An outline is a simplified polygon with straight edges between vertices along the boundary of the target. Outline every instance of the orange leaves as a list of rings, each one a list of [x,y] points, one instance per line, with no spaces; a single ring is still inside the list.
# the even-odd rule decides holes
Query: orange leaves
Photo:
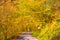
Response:
[[[14,7],[13,6],[12,11],[16,12],[18,10],[16,9],[18,8]]]
[[[1,5],[4,7],[4,11],[8,12],[17,11],[17,10],[16,6],[15,8],[12,2],[10,1],[12,0],[7,0],[9,1],[3,2],[5,3]]]

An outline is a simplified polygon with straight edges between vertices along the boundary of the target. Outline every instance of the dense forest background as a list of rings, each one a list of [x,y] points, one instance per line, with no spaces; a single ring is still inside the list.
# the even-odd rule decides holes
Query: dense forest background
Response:
[[[60,40],[60,0],[0,0],[0,40],[11,40],[11,39],[13,36],[18,34],[22,32],[27,32],[25,31],[29,32],[32,32],[32,35],[36,37],[40,40]]]

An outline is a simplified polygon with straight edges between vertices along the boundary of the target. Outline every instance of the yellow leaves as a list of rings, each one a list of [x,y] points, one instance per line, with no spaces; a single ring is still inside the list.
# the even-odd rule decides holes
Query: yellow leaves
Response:
[[[57,24],[57,21],[55,21],[55,19],[53,18],[52,23],[49,24],[49,23],[47,23],[45,22],[45,19],[46,21],[49,22],[50,20],[48,20],[52,18],[51,16],[59,16],[60,17],[60,11],[56,11],[55,14],[53,14],[51,13],[51,8],[52,6],[51,6],[50,7],[48,6],[47,5],[45,6],[45,4],[44,4],[46,0],[23,0],[22,1],[21,0],[19,2],[18,1],[16,2],[15,0],[14,4],[11,3],[11,0],[7,1],[6,3],[3,4],[3,7],[0,7],[1,8],[0,10],[2,9],[2,12],[0,12],[0,19],[2,24],[5,24],[5,25],[3,25],[5,29],[5,25],[7,25],[8,26],[8,36],[10,36],[12,33],[18,33],[23,31],[35,31],[36,30],[36,31],[39,31],[39,36],[41,37],[41,36],[44,36],[45,37],[46,36],[47,38],[48,36],[46,36],[47,34],[46,33],[51,33],[49,35],[52,34],[53,31],[54,29],[60,28],[55,26]],[[44,12],[46,12],[47,11],[47,14],[44,15]],[[12,12],[16,12],[16,14]],[[42,25],[41,27],[40,25]],[[55,31],[54,33],[56,33]],[[16,4],[15,3],[16,2]],[[18,7],[16,8],[16,7]],[[18,15],[16,16],[16,15]],[[42,21],[40,22],[40,21]],[[14,5],[15,4],[15,5]],[[45,6],[45,7],[44,6]],[[44,7],[44,8],[43,7]],[[17,9],[18,8],[18,9]],[[17,11],[17,12],[16,11]],[[48,12],[49,11],[49,12]],[[50,13],[50,14],[49,13]],[[49,15],[48,15],[49,14]],[[50,14],[51,14],[51,15]],[[44,28],[43,28],[44,27]],[[44,36],[45,35],[45,36]],[[45,39],[45,38],[44,38]],[[48,40],[48,39],[47,40]]]
[[[16,28],[17,30],[18,28],[18,31],[22,30],[26,31],[30,31],[32,29],[33,29],[33,31],[35,26],[38,30],[37,26],[41,23],[39,21],[30,16],[21,16],[17,18],[16,18],[13,24]],[[29,29],[30,27],[31,29]],[[22,29],[22,27],[23,27],[23,28]],[[32,27],[33,28],[31,28],[31,27]],[[27,28],[27,29],[26,30],[26,28]]]
[[[60,10],[57,10],[54,15],[55,16],[56,16],[60,17]]]
[[[40,23],[39,21],[37,21],[35,22],[34,23],[36,27],[41,24]],[[39,28],[37,28],[37,29],[38,29]]]
[[[42,28],[40,33],[38,37],[41,36],[42,36],[48,33],[51,37],[53,34],[53,33],[56,34],[53,32],[57,32],[53,30],[57,28],[56,27],[55,24],[56,26],[56,21],[54,21],[50,24],[46,24],[45,27],[46,28]],[[50,33],[49,34],[49,32],[50,32]]]
[[[45,11],[51,10],[51,7],[45,7]]]
[[[35,1],[30,1],[28,0],[24,2],[26,5],[31,6],[38,6],[42,4],[45,0]]]
[[[40,36],[41,36],[48,32],[49,29],[48,24],[44,27],[46,28],[42,28],[41,31]]]

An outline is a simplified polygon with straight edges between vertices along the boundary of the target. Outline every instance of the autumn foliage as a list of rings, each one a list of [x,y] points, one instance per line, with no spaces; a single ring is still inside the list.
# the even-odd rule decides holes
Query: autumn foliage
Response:
[[[11,40],[12,37],[22,32],[32,32],[33,34],[32,35],[36,37],[40,40],[60,40],[60,0],[0,0],[0,40]]]

